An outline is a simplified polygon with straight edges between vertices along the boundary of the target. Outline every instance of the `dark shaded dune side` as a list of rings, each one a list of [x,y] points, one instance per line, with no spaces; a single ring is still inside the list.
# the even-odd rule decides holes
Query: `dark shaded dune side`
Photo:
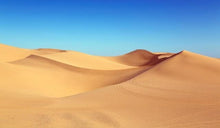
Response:
[[[144,66],[149,65],[147,66],[152,66],[168,58],[169,57],[158,57],[162,55],[163,54],[154,54],[148,51],[144,50],[136,50],[134,51],[133,51],[124,55],[113,57],[108,57],[108,59],[127,65],[132,66]]]

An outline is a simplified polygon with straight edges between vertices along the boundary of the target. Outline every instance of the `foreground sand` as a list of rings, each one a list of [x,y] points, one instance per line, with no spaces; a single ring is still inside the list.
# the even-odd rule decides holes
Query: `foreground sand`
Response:
[[[30,50],[17,48],[0,44],[0,128],[220,128],[220,60],[185,51],[176,54],[168,53],[153,53],[143,50],[137,50],[121,56],[113,57],[105,57],[93,56],[73,51],[69,51],[52,49],[42,49]]]

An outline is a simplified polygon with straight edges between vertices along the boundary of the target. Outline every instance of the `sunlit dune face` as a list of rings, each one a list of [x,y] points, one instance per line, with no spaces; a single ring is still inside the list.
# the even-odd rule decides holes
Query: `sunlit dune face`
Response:
[[[215,58],[208,57],[187,51],[183,51],[178,53],[154,53],[144,50],[136,50],[124,55],[112,57],[94,56],[78,52],[68,50],[50,49],[36,49],[34,50],[17,48],[0,44],[0,110],[1,114],[0,119],[0,127],[5,128],[62,128],[146,128],[220,128],[220,104],[219,100],[220,96],[220,60]]]

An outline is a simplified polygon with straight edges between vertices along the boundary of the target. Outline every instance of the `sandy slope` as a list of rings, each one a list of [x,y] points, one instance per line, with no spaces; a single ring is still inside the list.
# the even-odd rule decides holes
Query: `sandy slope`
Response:
[[[151,64],[155,62],[157,62],[158,59],[156,55],[148,51],[144,50],[136,50],[134,51],[133,51],[124,55],[114,57],[110,57],[107,59],[112,60],[126,65],[135,66],[142,66],[148,64],[150,65]]]
[[[76,94],[97,88],[110,85],[117,84],[132,78],[144,70],[149,67],[134,68],[130,69],[112,70],[100,70],[86,69],[77,67],[56,61],[50,59],[35,55],[31,55],[24,59],[9,63],[2,66],[0,68],[4,73],[0,75],[4,79],[0,82],[5,84],[0,84],[1,88],[10,90],[15,89],[20,92],[24,92],[29,94],[37,94],[45,96],[54,97],[68,96],[69,95]],[[14,79],[13,80],[8,79]]]
[[[67,64],[83,68],[95,69],[106,70],[126,69],[130,68],[134,68],[136,66],[129,66],[125,65],[112,61],[104,58],[106,57],[93,56],[86,54],[78,52],[72,51],[68,51],[66,52],[65,52],[57,54],[52,54],[44,55],[44,57],[59,61],[60,61]]]
[[[121,56],[113,57],[98,57],[72,51],[67,51],[50,49],[30,50],[29,54],[20,54],[24,50],[16,48],[15,52],[19,54],[18,56],[7,55],[12,53],[14,49],[10,52],[11,48],[5,46],[1,49],[7,49],[4,57],[0,56],[0,60],[8,60],[6,61],[0,61],[0,110],[1,114],[0,119],[0,127],[5,128],[43,127],[44,128],[76,128],[135,128],[199,128],[220,128],[220,122],[220,60],[185,51],[176,54],[164,53],[153,53],[143,50],[137,50]]]
[[[3,44],[0,44],[0,62],[5,62],[12,61],[23,58],[29,55],[30,54],[30,50],[17,48],[15,47],[8,46]]]
[[[134,51],[133,51],[124,55],[112,57],[105,57],[106,59],[120,63],[125,65],[134,66],[141,66],[150,65],[154,65],[168,58],[173,55],[175,54],[169,53],[152,53],[148,51],[139,49]]]

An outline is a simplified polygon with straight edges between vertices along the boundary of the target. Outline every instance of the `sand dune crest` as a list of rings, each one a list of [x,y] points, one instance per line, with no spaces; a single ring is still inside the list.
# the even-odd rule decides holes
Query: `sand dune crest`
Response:
[[[33,128],[37,127],[50,128],[67,128],[71,127],[82,128],[149,128],[220,128],[220,78],[220,60],[187,51],[183,51],[178,53],[154,53],[144,50],[136,50],[124,55],[112,57],[94,56],[78,52],[68,50],[50,49],[40,49],[30,50],[17,48],[0,44],[0,110],[1,114],[0,119],[0,127],[5,128]]]

